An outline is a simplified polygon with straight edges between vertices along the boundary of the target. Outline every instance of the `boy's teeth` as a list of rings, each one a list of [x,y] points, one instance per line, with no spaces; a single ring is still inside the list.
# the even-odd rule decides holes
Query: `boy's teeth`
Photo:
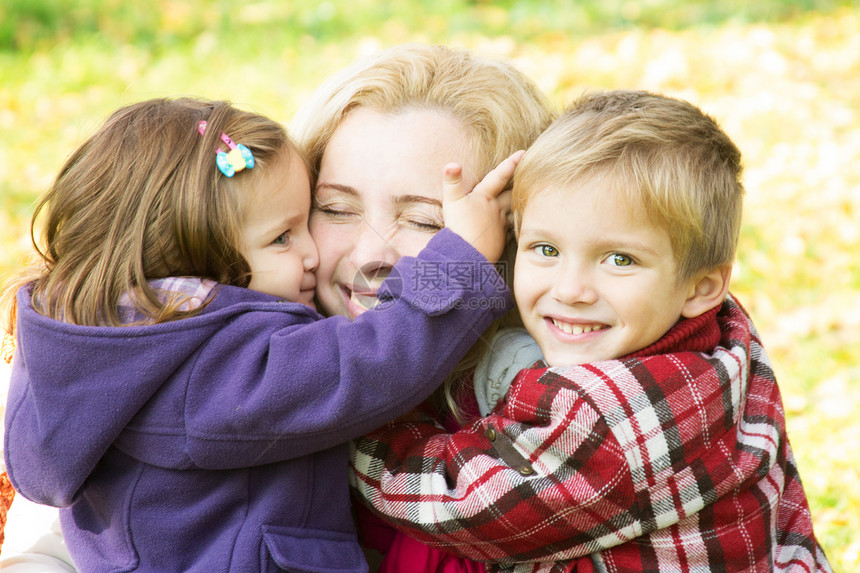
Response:
[[[602,327],[598,325],[590,326],[573,325],[553,319],[553,324],[565,333],[570,334],[579,335],[585,333],[589,333],[598,330]]]

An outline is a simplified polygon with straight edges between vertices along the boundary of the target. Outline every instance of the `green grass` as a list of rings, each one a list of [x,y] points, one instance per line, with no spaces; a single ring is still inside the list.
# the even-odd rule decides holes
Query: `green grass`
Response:
[[[360,0],[308,3],[261,0],[253,2],[154,0],[148,3],[119,0],[0,0],[0,285],[23,264],[29,251],[28,222],[34,199],[47,188],[66,157],[115,107],[154,96],[183,95],[223,98],[287,122],[321,80],[362,54],[404,41],[438,42],[469,48],[484,56],[508,58],[536,80],[559,108],[586,88],[639,87],[690,99],[716,117],[744,151],[748,196],[733,289],[754,317],[776,368],[785,400],[790,435],[811,504],[817,532],[837,572],[860,571],[860,419],[860,191],[860,9],[850,1],[786,1],[554,0],[546,2],[441,0],[376,2]]]

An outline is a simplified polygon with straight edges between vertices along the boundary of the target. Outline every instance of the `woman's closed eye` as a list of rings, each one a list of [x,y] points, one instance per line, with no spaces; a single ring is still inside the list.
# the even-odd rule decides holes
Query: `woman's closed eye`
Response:
[[[434,233],[439,231],[444,227],[444,223],[438,222],[433,220],[421,218],[416,218],[412,218],[406,219],[406,223],[413,228],[422,231],[432,232]]]
[[[321,198],[317,195],[313,196],[311,211],[321,214],[330,219],[346,219],[350,217],[358,215],[359,211],[356,205],[349,201],[345,201],[338,197],[338,194],[325,193],[326,197]]]
[[[313,210],[326,216],[333,219],[342,219],[357,215],[357,212],[353,209],[344,205],[314,205]]]
[[[397,218],[400,224],[412,229],[423,232],[435,233],[444,228],[444,222],[441,212],[441,205],[437,206],[434,204],[414,201],[403,205],[397,214]]]

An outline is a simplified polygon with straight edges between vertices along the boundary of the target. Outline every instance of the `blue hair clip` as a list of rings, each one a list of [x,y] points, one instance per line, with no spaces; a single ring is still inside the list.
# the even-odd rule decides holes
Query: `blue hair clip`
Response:
[[[249,148],[242,144],[235,144],[226,134],[222,132],[219,137],[230,149],[229,153],[218,147],[216,154],[216,164],[220,171],[227,177],[233,177],[235,173],[241,171],[246,168],[250,169],[254,167],[255,161],[252,153]],[[207,122],[202,119],[198,124],[198,131],[202,136],[205,132]]]

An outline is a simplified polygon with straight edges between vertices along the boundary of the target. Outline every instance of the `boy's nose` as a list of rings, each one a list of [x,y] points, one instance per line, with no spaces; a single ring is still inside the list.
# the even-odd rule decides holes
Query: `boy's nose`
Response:
[[[597,299],[597,291],[594,286],[592,278],[588,272],[581,268],[573,265],[566,265],[564,271],[555,284],[553,290],[554,297],[559,301],[567,305],[582,304],[593,304]]]

